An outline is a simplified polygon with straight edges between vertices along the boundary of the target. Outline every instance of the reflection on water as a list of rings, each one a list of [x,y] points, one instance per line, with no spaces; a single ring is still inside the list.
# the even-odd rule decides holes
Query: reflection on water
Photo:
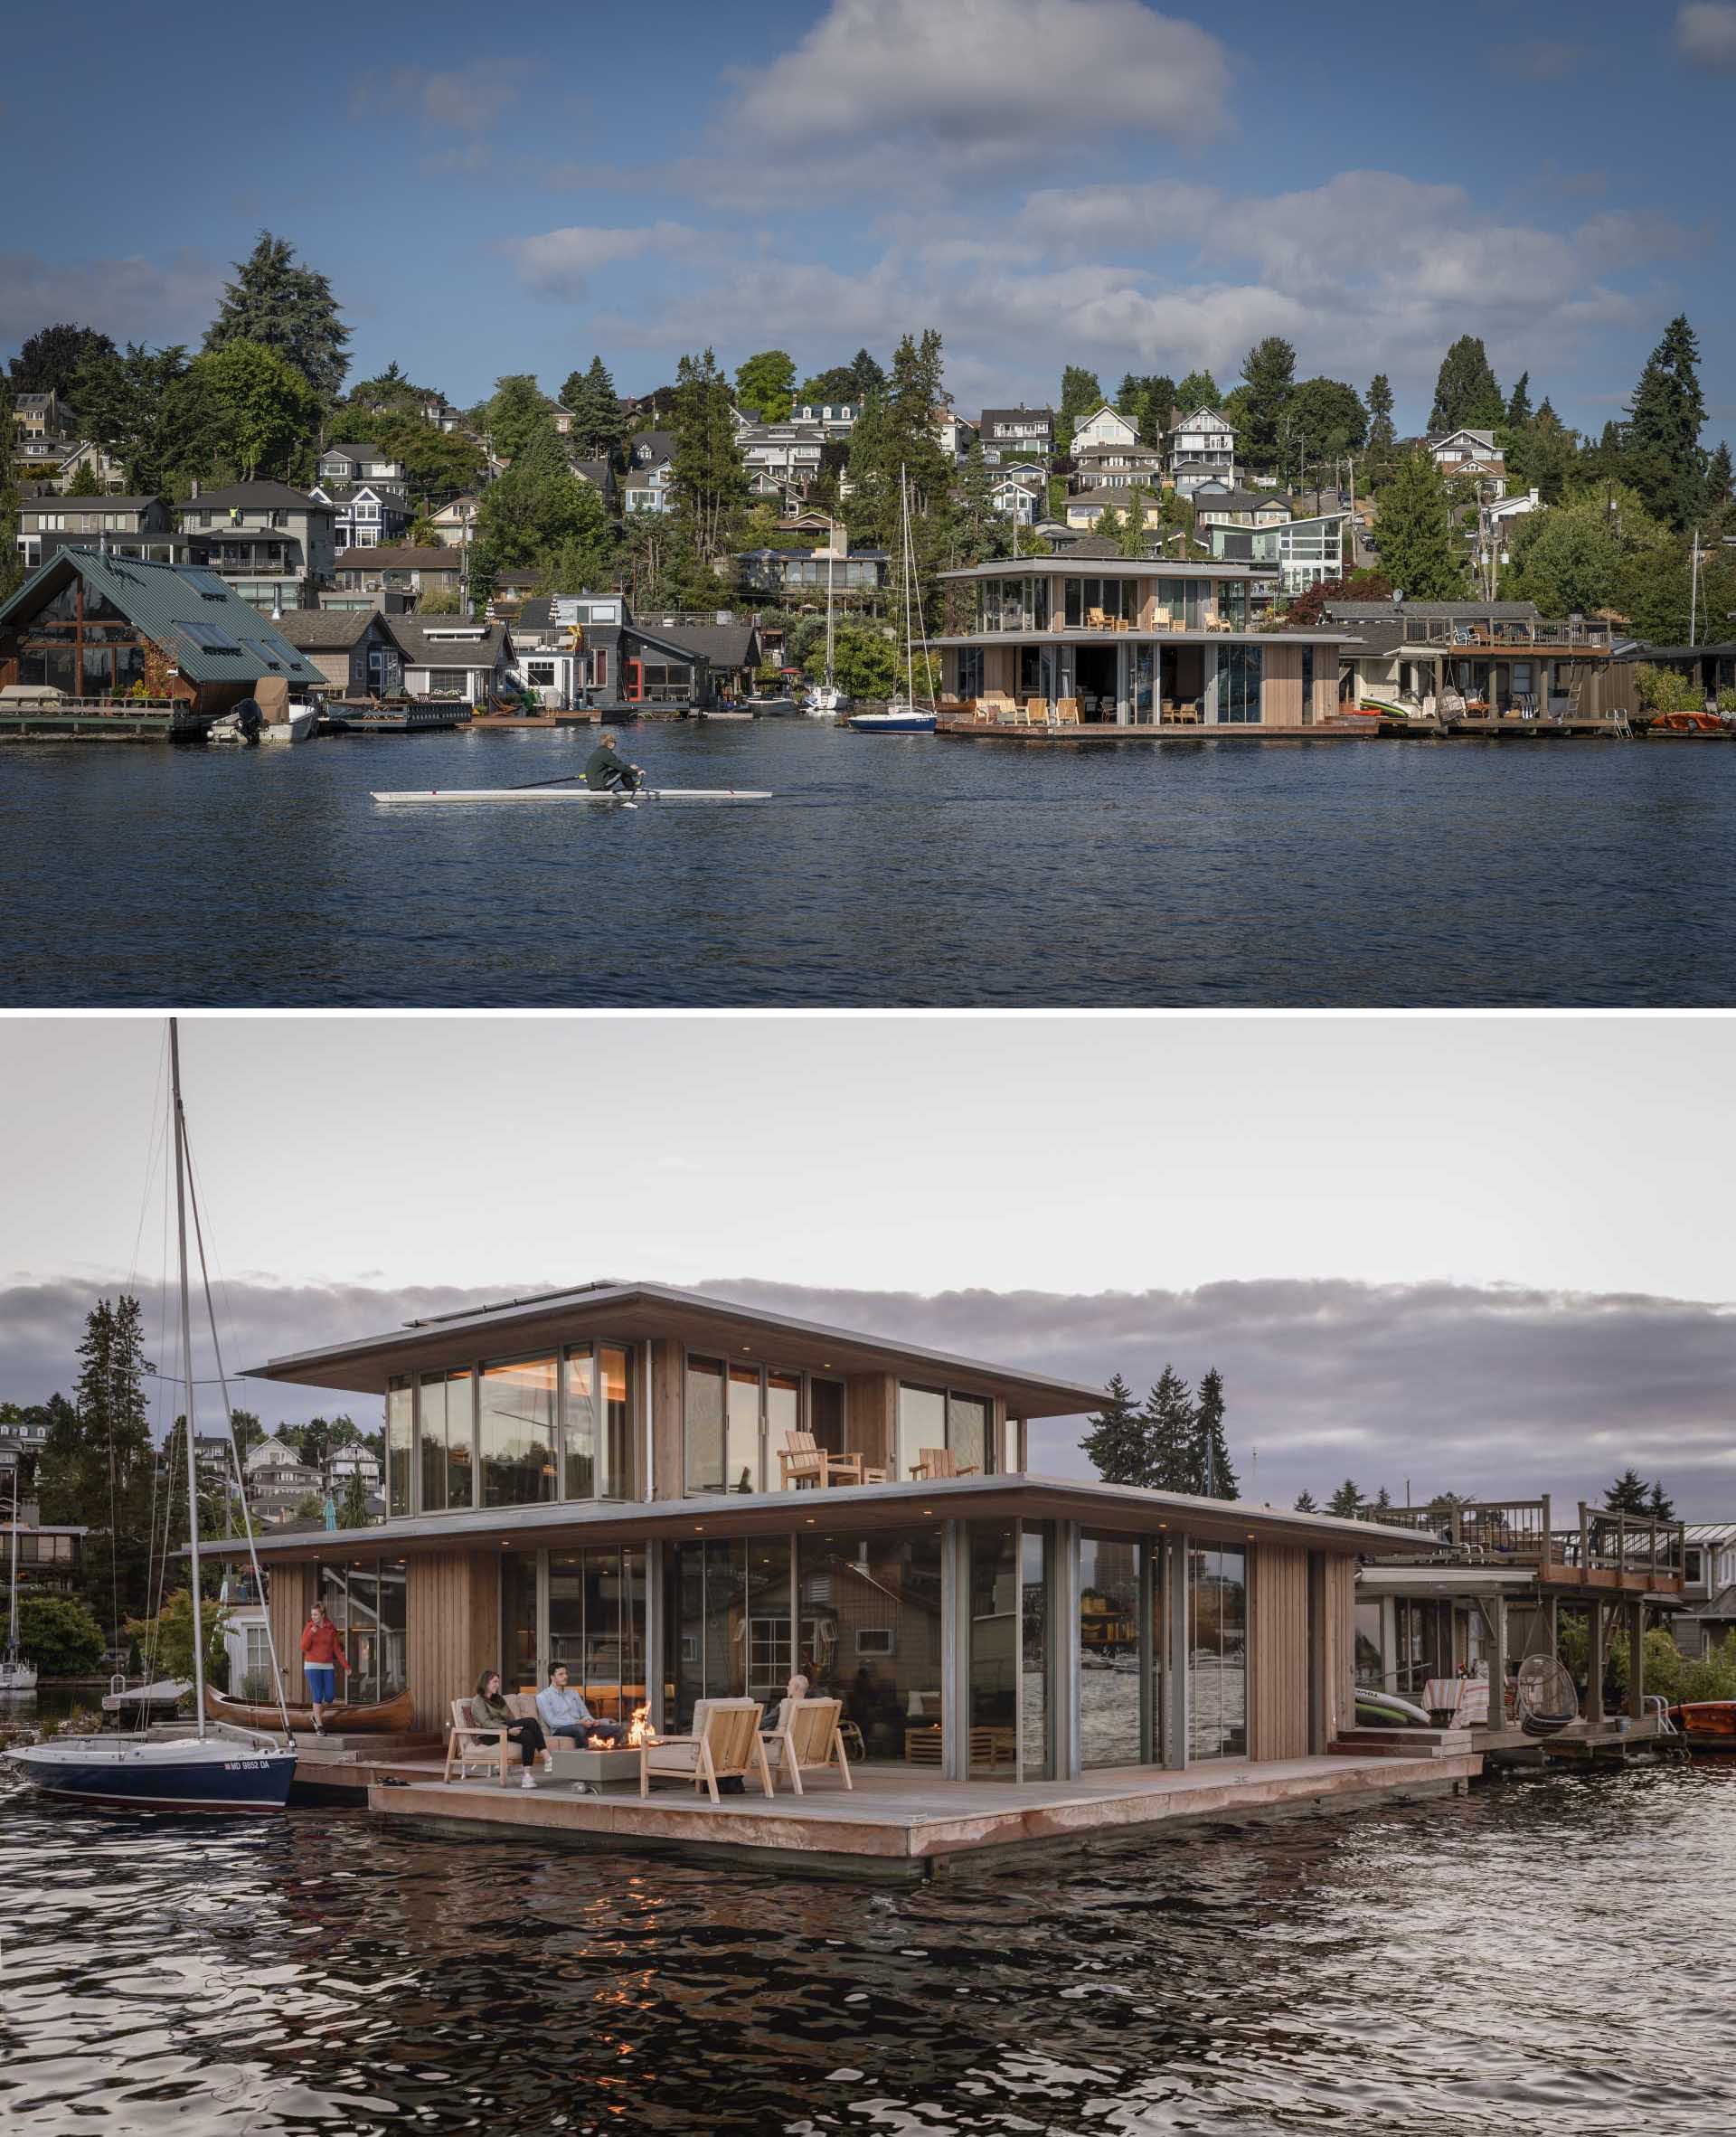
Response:
[[[1083,1005],[1728,1004],[1736,998],[1736,746],[1675,744],[1186,743],[1084,751],[861,736],[800,720],[636,729],[625,746],[660,782],[773,788],[775,803],[746,809],[376,809],[369,789],[525,784],[571,771],[590,742],[583,730],[335,740],[288,752],[8,746],[0,773],[0,838],[8,924],[0,950],[0,998],[14,1005]]]
[[[681,1863],[379,1830],[363,1813],[304,1811],[257,1825],[57,1812],[9,1785],[0,1799],[5,2033],[0,2117],[35,2132],[211,2132],[604,2129],[1012,2132],[1302,2131],[1464,2137],[1545,2132],[1724,2133],[1736,2026],[1728,1929],[1736,1914],[1736,1770],[1669,1769],[1601,1779],[1513,1783],[1464,1799],[1194,1832],[971,1880],[899,1892]]]

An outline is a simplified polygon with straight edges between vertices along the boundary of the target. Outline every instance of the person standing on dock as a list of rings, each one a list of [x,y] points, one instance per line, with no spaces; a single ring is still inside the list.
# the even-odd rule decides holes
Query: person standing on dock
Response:
[[[340,1635],[317,1600],[310,1607],[308,1622],[302,1633],[300,1646],[316,1732],[324,1734],[322,1708],[329,1709],[335,1705],[336,1669],[342,1668],[347,1675],[349,1666]]]
[[[641,769],[627,762],[618,754],[616,734],[606,731],[599,737],[599,743],[587,759],[583,772],[587,786],[594,790],[637,790],[643,780]]]

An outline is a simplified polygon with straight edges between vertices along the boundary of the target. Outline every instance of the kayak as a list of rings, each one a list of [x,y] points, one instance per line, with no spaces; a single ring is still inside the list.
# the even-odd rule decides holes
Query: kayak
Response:
[[[769,790],[688,790],[644,788],[632,790],[551,787],[529,787],[497,790],[439,790],[372,792],[371,799],[382,804],[411,804],[552,803],[609,806],[651,803],[725,805],[765,802],[774,798]]]

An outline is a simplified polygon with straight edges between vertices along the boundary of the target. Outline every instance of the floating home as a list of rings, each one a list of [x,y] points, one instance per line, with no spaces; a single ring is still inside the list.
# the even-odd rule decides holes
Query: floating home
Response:
[[[1080,543],[1055,556],[988,563],[942,573],[968,613],[964,629],[929,639],[941,659],[943,695],[967,715],[997,701],[1042,705],[1045,719],[1076,718],[1080,731],[1184,726],[1243,731],[1298,730],[1327,725],[1337,717],[1341,649],[1354,634],[1342,627],[1279,633],[1251,629],[1252,602],[1273,578],[1236,563],[1139,560],[1090,554]]]
[[[342,1696],[363,1704],[410,1692],[418,1730],[436,1736],[484,1668],[500,1667],[509,1690],[534,1691],[562,1661],[597,1714],[622,1721],[643,1705],[663,1734],[685,1731],[700,1697],[746,1695],[772,1705],[794,1669],[840,1702],[857,1770],[847,1842],[830,1797],[826,1848],[847,1853],[922,1853],[917,1831],[965,1822],[967,1848],[1028,1835],[1031,1817],[1127,1824],[1232,1798],[1246,1806],[1401,1782],[1392,1760],[1345,1758],[1336,1745],[1353,1721],[1355,1581],[1359,1558],[1429,1547],[1401,1528],[1039,1474],[1028,1465],[1032,1425],[1090,1412],[1101,1390],[648,1283],[604,1283],[405,1327],[255,1367],[262,1378],[384,1400],[388,1518],[374,1530],[266,1536],[271,1622],[298,1698],[297,1632],[316,1597],[346,1631],[354,1667]],[[376,1810],[621,1829],[715,1814],[684,1791],[625,1805],[441,1781],[414,1761],[373,1793]],[[1445,1785],[1476,1766],[1439,1761],[1420,1778]],[[801,1480],[807,1434],[831,1480]],[[798,1813],[778,1798],[778,1845],[812,1846],[783,1830]],[[761,1825],[770,1806],[736,1801],[728,1815]]]

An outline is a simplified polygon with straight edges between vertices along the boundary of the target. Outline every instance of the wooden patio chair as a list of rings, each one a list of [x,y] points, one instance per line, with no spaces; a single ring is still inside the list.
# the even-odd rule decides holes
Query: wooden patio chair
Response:
[[[452,1699],[443,1780],[450,1783],[456,1771],[460,1779],[473,1767],[495,1773],[502,1787],[507,1784],[509,1762],[517,1760],[517,1748],[500,1727],[482,1728],[472,1723],[468,1698]]]
[[[919,1461],[911,1470],[911,1480],[925,1481],[958,1478],[979,1473],[976,1465],[959,1466],[952,1450],[923,1448],[919,1451]]]
[[[1105,610],[1099,606],[1088,610],[1088,627],[1094,629],[1103,629],[1108,628],[1108,618]]]
[[[695,1702],[693,1734],[640,1745],[640,1796],[647,1796],[653,1773],[665,1773],[691,1779],[695,1788],[707,1787],[713,1805],[719,1802],[719,1779],[745,1777],[757,1771],[764,1794],[769,1798],[774,1793],[760,1727],[765,1711],[762,1703],[746,1697],[701,1699]]]
[[[1167,631],[1174,628],[1171,610],[1166,607],[1154,607],[1151,618],[1151,629]]]
[[[761,1733],[761,1745],[775,1779],[787,1772],[795,1793],[805,1793],[802,1774],[836,1770],[846,1790],[854,1789],[842,1736],[842,1700],[835,1698],[805,1698],[789,1703],[782,1728]]]
[[[1059,725],[1080,725],[1080,711],[1077,697],[1064,697],[1057,700],[1056,714]]]
[[[1049,709],[1047,701],[1040,696],[1033,695],[1025,699],[1024,707],[1026,724],[1046,726],[1049,723]]]
[[[814,1433],[794,1430],[785,1433],[785,1444],[778,1451],[780,1489],[799,1489],[804,1480],[826,1489],[836,1475],[852,1483],[863,1481],[863,1467],[860,1456],[834,1456],[819,1447]]]

